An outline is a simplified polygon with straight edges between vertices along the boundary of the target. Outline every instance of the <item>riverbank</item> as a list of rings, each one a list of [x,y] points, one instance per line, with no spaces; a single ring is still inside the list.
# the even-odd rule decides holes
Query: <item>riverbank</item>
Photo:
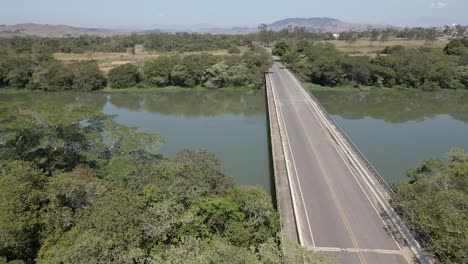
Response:
[[[214,89],[210,89],[202,86],[198,86],[191,88],[187,87],[173,86],[168,86],[166,87],[142,87],[144,88],[136,87],[122,88],[118,89],[107,87],[101,90],[95,92],[118,93],[126,93],[131,92],[129,93],[142,92],[188,92],[193,91],[191,92],[210,91],[241,91],[243,92],[251,90],[257,90],[254,88],[246,86],[242,87],[226,87]]]
[[[157,153],[166,157],[173,156],[178,152],[185,149],[195,150],[203,149],[216,154],[220,159],[226,174],[232,177],[237,184],[261,186],[267,193],[271,193],[268,141],[268,125],[266,112],[265,95],[263,90],[234,91],[230,92],[223,90],[210,90],[195,92],[176,89],[181,92],[126,92],[122,93],[114,92],[36,92],[0,94],[0,105],[4,106],[10,103],[16,103],[31,107],[39,107],[45,105],[68,109],[80,106],[86,106],[107,115],[114,116],[117,123],[133,127],[139,127],[143,132],[159,135],[166,143],[157,148]]]
[[[247,86],[241,87],[226,87],[214,89],[210,89],[202,86],[198,86],[191,88],[187,87],[173,86],[169,86],[165,87],[139,87],[119,88],[119,89],[107,87],[101,90],[89,91],[50,91],[34,90],[14,88],[0,88],[0,94],[17,94],[34,92],[45,93],[73,92],[84,93],[136,93],[143,92],[141,93],[152,92],[189,92],[212,91],[229,91],[227,92],[235,91],[244,92],[252,90],[259,90],[252,87]]]
[[[403,89],[393,88],[389,88],[385,87],[381,88],[372,86],[361,86],[357,87],[349,85],[337,86],[335,87],[323,86],[316,84],[310,83],[306,83],[307,88],[312,92],[317,91],[335,91],[348,92],[371,91],[384,91],[405,92],[409,92],[413,91],[422,92],[429,92],[427,93],[436,92],[451,91],[456,92],[460,92],[464,93],[468,92],[468,88],[466,89],[442,89],[434,91],[425,91],[421,89],[411,88]]]

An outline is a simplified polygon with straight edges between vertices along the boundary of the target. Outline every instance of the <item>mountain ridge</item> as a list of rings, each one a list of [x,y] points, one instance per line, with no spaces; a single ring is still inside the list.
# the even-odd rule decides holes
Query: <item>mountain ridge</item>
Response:
[[[276,21],[268,25],[267,24],[268,28],[277,31],[281,30],[285,28],[293,27],[303,27],[309,31],[338,33],[351,30],[361,31],[366,30],[369,28],[389,28],[394,26],[387,25],[369,24],[364,24],[352,23],[344,22],[338,19],[326,17],[318,17],[302,18],[296,17],[298,18],[288,18]]]
[[[153,28],[138,29],[122,29],[92,28],[78,27],[66,25],[34,24],[36,23],[25,23],[13,25],[0,25],[0,37],[22,37],[31,36],[56,38],[67,37],[76,37],[85,35],[102,37],[111,36],[137,34],[162,33],[169,33],[184,32],[195,33],[226,34],[247,34],[259,31],[256,27],[242,27],[238,26],[232,27],[218,27],[214,25],[204,23],[191,26],[179,26],[169,25],[165,27],[153,25]],[[361,24],[344,22],[335,18],[323,17],[317,17],[303,18],[297,17],[295,18],[287,18],[279,20],[267,25],[270,30],[279,31],[285,28],[303,27],[309,31],[338,33],[351,30],[362,31],[371,28],[389,28],[393,26],[383,25]]]
[[[10,25],[0,25],[0,37],[19,37],[30,36],[59,38],[62,37],[74,37],[86,35],[93,36],[99,36],[103,37],[107,36],[126,35],[130,34],[130,31],[126,30],[121,30],[102,28],[89,28],[77,27],[66,25],[53,25],[47,24],[25,23],[20,24]]]

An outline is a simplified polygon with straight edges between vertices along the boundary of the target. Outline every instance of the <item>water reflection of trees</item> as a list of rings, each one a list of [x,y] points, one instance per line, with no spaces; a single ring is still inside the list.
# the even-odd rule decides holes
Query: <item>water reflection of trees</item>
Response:
[[[468,123],[468,92],[454,91],[429,92],[411,91],[375,91],[363,92],[323,91],[313,92],[330,114],[337,115],[350,119],[360,119],[366,117],[370,117],[387,121],[393,123],[401,123],[409,121],[420,121],[426,118],[438,115],[445,114],[449,115],[458,120]]]
[[[239,114],[243,114],[248,116],[261,113],[265,113],[265,99],[262,91],[250,91],[246,92],[230,91],[204,91],[200,92],[183,92],[143,93],[126,94],[126,93],[109,94],[110,102],[115,106],[132,110],[141,110],[169,115],[196,116],[213,116],[226,113]]]
[[[5,102],[22,102],[29,105],[50,104],[62,107],[73,106],[85,106],[94,107],[99,110],[102,111],[107,102],[117,107],[135,111],[145,111],[171,115],[192,116],[214,116],[226,113],[237,114],[242,114],[248,116],[265,113],[265,99],[263,91],[207,91],[195,92],[191,91],[187,92],[131,93],[83,93],[71,92],[49,93],[38,92],[3,94],[0,97],[0,103]]]
[[[61,107],[76,106],[85,106],[93,108],[101,112],[107,101],[107,95],[99,93],[77,92],[28,92],[26,93],[22,93],[0,94],[0,103],[14,102],[23,103],[27,105],[35,106],[44,104],[48,104]]]

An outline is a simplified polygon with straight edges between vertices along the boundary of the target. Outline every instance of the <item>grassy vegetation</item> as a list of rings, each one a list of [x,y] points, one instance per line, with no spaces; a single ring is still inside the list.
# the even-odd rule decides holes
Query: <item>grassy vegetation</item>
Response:
[[[356,87],[347,85],[337,86],[335,87],[323,86],[316,84],[311,83],[307,83],[305,84],[310,91],[315,92],[329,91],[346,92],[357,92],[361,91],[365,92],[365,91],[369,92],[376,91],[374,92],[380,91],[393,92],[397,89],[392,88],[382,87],[382,88],[370,86],[364,86]],[[468,90],[464,89],[448,89],[450,90],[444,89],[443,92],[466,94],[468,93]],[[411,92],[415,92],[422,91],[421,89],[399,89],[399,91]]]
[[[5,87],[1,89],[0,90],[0,94],[10,94],[23,93],[27,93],[31,92],[30,90],[18,88],[12,87]]]
[[[131,49],[128,53],[108,53],[62,54],[61,61],[56,53],[54,58],[51,53],[45,53],[38,57],[31,53],[24,52],[20,53],[6,49],[0,49],[0,88],[15,87],[32,90],[57,91],[91,91],[103,89],[107,85],[113,88],[142,87],[160,87],[175,86],[190,87],[203,86],[210,89],[215,89],[223,87],[240,87],[247,86],[261,88],[263,84],[263,74],[271,66],[271,57],[262,47],[252,45],[243,49],[244,52],[236,46],[231,46],[225,55],[214,55],[219,51],[201,52],[168,53],[164,51],[151,53],[145,53],[141,50]]]
[[[169,86],[165,87],[133,87],[117,89],[109,87],[107,87],[99,92],[114,93],[123,93],[146,92],[190,92],[211,91],[215,90],[218,91],[248,91],[252,90],[252,87],[244,86],[246,87],[226,87],[215,89],[209,89],[205,87],[201,86],[197,86],[192,88],[176,86]]]
[[[374,55],[378,52],[383,50],[385,47],[390,46],[401,45],[407,48],[418,48],[424,46],[443,49],[447,45],[448,41],[439,40],[432,43],[428,43],[424,40],[393,39],[385,42],[373,42],[371,46],[370,40],[361,39],[351,43],[340,40],[325,41],[325,42],[334,44],[339,51],[351,54]]]
[[[351,91],[368,90],[372,88],[368,87],[364,88],[359,88],[352,86],[348,85],[333,87],[322,86],[322,85],[310,83],[306,83],[307,88],[311,91]]]
[[[332,87],[319,85],[320,84],[306,83],[306,85],[310,91],[341,91],[345,92],[354,91],[370,91],[374,90],[383,91],[394,91],[395,89],[384,87],[381,88],[372,86],[361,86],[357,87],[349,85],[344,85]]]
[[[96,61],[98,64],[100,69],[106,73],[117,66],[129,63],[141,63],[150,59],[155,59],[163,55],[171,55],[175,54],[188,55],[204,54],[223,55],[229,55],[228,49],[223,49],[208,51],[187,52],[181,53],[175,52],[177,53],[150,51],[146,50],[140,45],[136,45],[135,50],[135,54],[128,52],[100,52],[90,53],[92,52],[84,53],[54,53],[54,58],[62,62],[67,63],[82,61]],[[244,53],[249,49],[246,47],[238,47],[242,54]]]
[[[229,92],[234,91],[239,91],[243,92],[252,90],[252,87],[247,86],[241,87],[224,87],[216,89],[209,89],[205,87],[201,86],[197,86],[192,88],[186,87],[177,86],[155,87],[134,87],[122,88],[116,89],[108,86],[103,89],[95,92],[116,93],[132,93],[159,92],[189,92],[212,91],[225,91]],[[27,89],[23,89],[11,87],[0,89],[0,94],[16,94],[21,93],[40,92],[44,91],[36,90],[32,91]]]
[[[393,88],[382,87],[382,88],[371,86],[362,86],[356,87],[348,85],[337,86],[335,87],[324,86],[316,84],[310,83],[306,83],[307,88],[312,92],[317,91],[337,91],[341,92],[366,91],[395,91],[395,89]],[[444,90],[445,92],[462,93],[468,93],[468,90],[464,89],[451,89],[449,90]],[[420,89],[413,89],[415,88],[409,89],[410,88],[406,89],[400,89],[398,90],[405,91],[423,91]]]

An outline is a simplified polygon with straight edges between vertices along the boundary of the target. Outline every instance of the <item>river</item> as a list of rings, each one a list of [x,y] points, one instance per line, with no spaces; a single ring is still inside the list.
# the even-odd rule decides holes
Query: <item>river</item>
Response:
[[[384,91],[317,91],[313,93],[360,150],[388,182],[397,182],[406,178],[406,169],[416,167],[424,160],[432,158],[445,158],[445,154],[452,148],[456,147],[468,150],[468,92],[460,91],[423,92],[419,91]]]
[[[54,93],[40,92],[0,94],[0,103],[11,102],[23,102],[27,104],[46,104],[62,106],[71,105],[84,105],[98,108],[103,113],[116,116],[115,121],[122,124],[139,127],[144,131],[159,134],[166,143],[158,148],[157,152],[166,156],[171,156],[183,149],[205,149],[216,154],[221,161],[226,174],[234,178],[236,182],[242,185],[255,185],[263,187],[267,192],[271,192],[268,127],[264,92],[260,90],[248,91],[209,91],[153,92],[119,93],[82,93],[70,92]]]
[[[167,142],[156,151],[166,156],[171,156],[183,149],[205,149],[216,154],[220,159],[225,169],[226,174],[232,176],[238,184],[263,186],[267,192],[271,193],[271,175],[267,118],[264,91],[245,91],[155,92],[117,93],[54,93],[40,92],[0,94],[0,103],[13,102],[23,102],[28,104],[75,105],[85,105],[95,107],[104,113],[116,116],[117,122],[131,126],[139,126],[144,131],[158,134]],[[437,92],[397,91],[317,91],[313,92],[330,114],[388,182],[396,182],[404,179],[406,169],[417,166],[423,160],[435,157],[443,157],[452,147],[459,147],[468,150],[468,92],[447,91]]]

